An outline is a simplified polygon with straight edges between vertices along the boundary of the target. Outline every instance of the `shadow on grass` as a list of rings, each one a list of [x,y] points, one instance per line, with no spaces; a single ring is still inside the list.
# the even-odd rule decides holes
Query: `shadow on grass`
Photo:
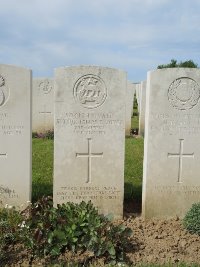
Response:
[[[45,195],[46,196],[53,196],[53,187],[52,183],[39,182],[35,183],[33,181],[32,188],[32,202],[35,202],[43,196]]]
[[[131,183],[125,183],[124,188],[124,214],[127,213],[141,213],[142,201],[142,186],[140,185],[135,185],[135,186]]]

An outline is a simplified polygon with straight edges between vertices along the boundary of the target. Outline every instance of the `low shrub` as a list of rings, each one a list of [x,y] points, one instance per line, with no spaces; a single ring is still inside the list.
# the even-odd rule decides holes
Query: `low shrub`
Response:
[[[186,214],[183,220],[183,226],[191,233],[197,234],[200,235],[200,203],[194,203],[191,208]]]
[[[121,225],[114,225],[107,217],[99,215],[97,209],[93,206],[91,202],[86,203],[82,201],[80,204],[68,203],[56,206],[57,208],[53,207],[53,202],[51,197],[44,197],[29,208],[28,213],[29,214],[24,226],[24,233],[23,235],[26,246],[32,250],[33,255],[42,257],[48,255],[54,257],[58,256],[66,250],[70,250],[74,252],[81,251],[83,252],[87,250],[92,252],[95,258],[96,257],[104,256],[107,261],[115,262],[124,260],[124,254],[125,250],[128,245],[128,238],[131,234],[131,230]]]
[[[54,130],[49,130],[43,133],[32,132],[32,138],[39,138],[46,139],[44,138],[49,139],[53,140],[54,138]]]
[[[38,133],[36,132],[32,132],[32,138],[38,138]]]
[[[7,249],[8,245],[11,245],[15,243],[20,240],[20,230],[19,225],[21,225],[22,221],[22,217],[20,214],[14,207],[8,206],[8,207],[1,209],[0,210],[0,262],[1,262],[6,259],[9,255],[7,253]]]

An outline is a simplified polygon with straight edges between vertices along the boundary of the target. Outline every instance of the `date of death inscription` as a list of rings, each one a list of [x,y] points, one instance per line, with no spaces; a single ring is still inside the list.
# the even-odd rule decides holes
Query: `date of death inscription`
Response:
[[[121,198],[122,192],[115,187],[105,186],[100,187],[98,186],[69,186],[65,187],[61,187],[59,191],[56,194],[60,201],[72,201],[79,200],[83,201],[96,200],[116,200]]]

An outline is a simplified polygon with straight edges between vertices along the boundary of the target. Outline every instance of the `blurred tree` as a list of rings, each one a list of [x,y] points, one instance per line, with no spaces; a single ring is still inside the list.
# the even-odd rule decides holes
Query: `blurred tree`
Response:
[[[170,60],[172,61],[168,64],[158,65],[157,69],[170,68],[179,68],[177,67],[186,68],[198,68],[198,64],[194,63],[193,60],[190,60],[182,62],[182,61],[179,63],[177,63],[177,60],[173,59]]]

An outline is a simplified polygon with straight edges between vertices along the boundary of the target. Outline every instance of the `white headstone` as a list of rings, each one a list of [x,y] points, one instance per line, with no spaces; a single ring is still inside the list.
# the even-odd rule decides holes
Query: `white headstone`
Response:
[[[146,102],[146,81],[142,81],[144,82],[141,82],[141,99],[140,103],[141,107],[140,106],[139,122],[139,135],[143,136],[144,137],[145,120],[145,116]]]
[[[34,78],[33,81],[33,94],[32,115],[32,130],[33,132],[42,133],[53,130],[54,124],[54,92],[53,79],[45,78]]]
[[[136,83],[136,98],[138,106],[138,113],[140,113],[140,108],[141,94],[141,84],[140,83]]]
[[[132,85],[132,83],[128,81],[127,83],[126,100],[126,116],[125,133],[126,135],[130,135],[131,129],[131,119],[133,111],[133,106],[134,94],[134,90],[135,88],[133,83]]]
[[[54,174],[54,204],[69,202],[69,201],[77,203],[91,200],[98,209],[100,213],[106,214],[113,213],[116,218],[121,218],[123,213],[124,177],[124,153],[125,131],[125,113],[126,73],[117,69],[89,66],[58,68],[55,73],[55,119]]]
[[[7,204],[19,208],[22,204],[25,205],[31,200],[31,126],[31,71],[20,67],[5,65],[0,65],[0,206],[2,207]]]
[[[147,86],[147,92],[145,132],[144,161],[143,194],[143,214],[146,218],[155,217],[169,217],[176,216],[183,217],[195,202],[199,202],[200,198],[200,144],[199,140],[200,132],[200,69],[175,68],[177,69],[165,69],[153,71],[148,73]]]

